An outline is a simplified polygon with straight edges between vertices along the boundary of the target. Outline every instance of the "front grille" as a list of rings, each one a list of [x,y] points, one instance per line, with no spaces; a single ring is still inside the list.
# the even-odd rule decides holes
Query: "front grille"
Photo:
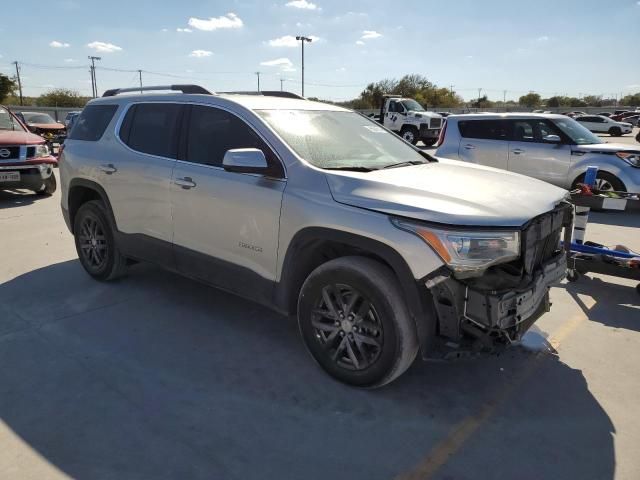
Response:
[[[20,155],[20,146],[0,146],[0,161],[7,160],[12,160],[19,159]]]
[[[442,119],[440,118],[431,118],[429,123],[430,129],[437,129],[441,128],[442,124]]]
[[[570,204],[566,203],[562,203],[552,211],[539,216],[532,220],[522,232],[522,265],[526,273],[532,274],[546,262],[560,253],[560,240],[563,227],[570,228],[572,217],[572,208]]]

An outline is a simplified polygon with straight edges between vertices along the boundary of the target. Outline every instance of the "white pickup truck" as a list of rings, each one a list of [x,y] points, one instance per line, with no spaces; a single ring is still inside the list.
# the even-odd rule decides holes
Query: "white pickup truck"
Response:
[[[422,141],[426,146],[432,146],[437,142],[444,120],[442,116],[434,112],[428,112],[415,100],[398,96],[385,95],[383,99],[380,114],[380,122],[387,128],[397,133],[405,140],[415,145],[418,141]]]

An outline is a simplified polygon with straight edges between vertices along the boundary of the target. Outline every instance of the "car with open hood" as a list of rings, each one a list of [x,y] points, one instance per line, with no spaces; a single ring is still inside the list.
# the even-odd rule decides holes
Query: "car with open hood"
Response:
[[[0,106],[0,189],[29,189],[44,195],[51,195],[56,189],[56,179],[53,173],[53,169],[57,164],[57,160],[52,156],[44,139],[30,132],[8,108]]]
[[[640,192],[640,149],[634,145],[618,143],[609,143],[595,135],[577,121],[564,115],[508,113],[455,116],[449,117],[436,152],[437,156],[498,168],[530,176],[567,189],[575,189],[583,180],[588,166],[597,166],[599,170],[595,184],[600,190]]]
[[[66,137],[67,128],[64,124],[52,118],[48,113],[40,112],[21,111],[16,114],[31,132],[44,138],[53,154],[57,154],[61,144],[63,143]]]
[[[503,170],[432,157],[365,116],[333,105],[309,101],[291,94],[213,94],[196,85],[144,87],[145,94],[130,94],[140,89],[114,89],[85,106],[68,138],[60,160],[62,213],[74,238],[80,262],[88,274],[101,282],[119,277],[136,261],[147,261],[262,304],[297,319],[303,341],[318,364],[332,376],[353,386],[372,387],[384,385],[406,371],[420,351],[423,358],[447,358],[473,352],[494,352],[516,342],[550,306],[548,290],[565,276],[566,257],[559,241],[571,232],[572,210],[563,188]]]

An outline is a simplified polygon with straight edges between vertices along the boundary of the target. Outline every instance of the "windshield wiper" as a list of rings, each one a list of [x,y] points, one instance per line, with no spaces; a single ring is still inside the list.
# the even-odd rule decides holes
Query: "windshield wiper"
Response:
[[[341,166],[339,167],[323,167],[323,169],[328,170],[340,170],[347,171],[366,172],[370,172],[376,169],[372,168],[371,168],[359,166]]]
[[[395,168],[407,166],[418,165],[424,164],[429,162],[419,161],[414,161],[416,160],[412,161],[408,161],[400,162],[388,165],[387,164],[383,169]]]

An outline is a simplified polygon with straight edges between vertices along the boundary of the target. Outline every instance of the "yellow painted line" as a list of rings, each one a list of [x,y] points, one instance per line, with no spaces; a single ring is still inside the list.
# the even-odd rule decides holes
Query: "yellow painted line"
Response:
[[[535,372],[544,354],[538,354],[525,368],[518,372],[513,380],[507,384],[492,398],[483,404],[479,411],[467,417],[453,427],[447,436],[435,446],[419,464],[410,471],[399,475],[396,480],[428,480],[454,455],[459,451],[470,437],[493,415],[496,410],[529,376]],[[561,343],[588,317],[581,313],[566,322],[555,332],[547,340],[554,349],[558,349]]]

